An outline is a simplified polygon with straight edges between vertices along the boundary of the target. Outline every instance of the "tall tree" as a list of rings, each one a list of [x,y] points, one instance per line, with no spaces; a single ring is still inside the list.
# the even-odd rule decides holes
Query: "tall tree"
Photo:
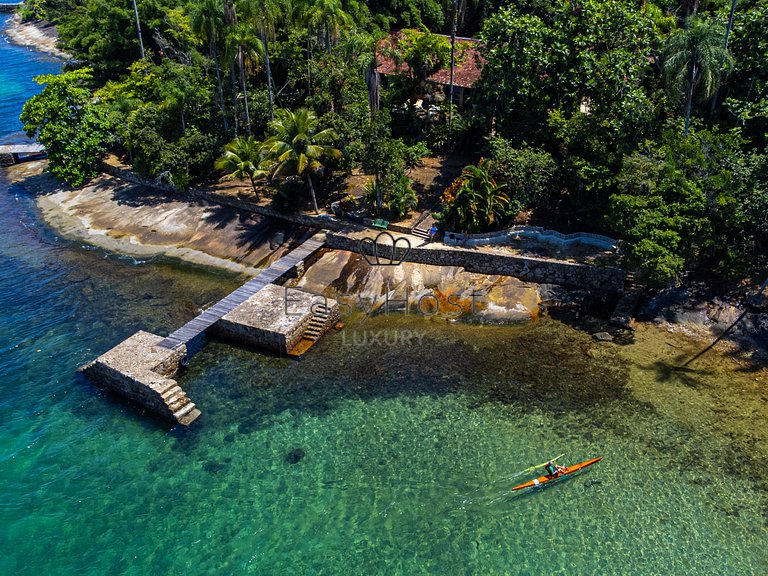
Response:
[[[94,101],[89,85],[93,81],[92,70],[87,67],[63,73],[64,74],[39,76],[34,79],[38,84],[45,85],[41,93],[34,96],[24,104],[21,120],[28,137],[33,138],[45,146],[49,160],[48,171],[58,178],[73,186],[80,186],[87,179],[95,175],[98,162],[113,141],[116,127],[115,118],[110,117],[108,108]]]
[[[145,54],[143,42],[141,33],[141,29],[136,1],[137,0],[132,0],[138,39],[140,48],[140,52],[142,60],[145,59]]]
[[[225,132],[228,131],[228,122],[224,107],[223,91],[218,56],[217,44],[222,40],[224,27],[224,8],[220,0],[201,0],[193,6],[191,17],[191,25],[194,32],[204,41],[208,43],[210,56],[214,63],[216,74],[219,99],[219,106],[221,110]]]
[[[242,90],[247,133],[249,137],[251,134],[251,123],[248,99],[247,86],[247,64],[256,61],[263,53],[263,45],[259,38],[255,35],[252,27],[244,23],[240,23],[229,30],[226,43],[228,58],[233,58],[237,63],[239,73],[240,89]]]
[[[315,213],[319,212],[312,175],[323,167],[321,160],[328,157],[338,158],[342,153],[331,145],[338,137],[333,129],[318,130],[319,123],[315,113],[303,108],[294,112],[284,109],[275,110],[275,120],[270,123],[269,128],[272,135],[263,142],[265,158],[275,163],[274,177],[296,175],[305,179],[310,191]]]
[[[733,60],[729,53],[722,45],[723,30],[716,24],[692,18],[687,23],[687,27],[676,32],[669,40],[664,57],[663,70],[668,89],[673,100],[679,100],[680,94],[684,95],[685,103],[685,120],[684,135],[689,133],[691,111],[695,93],[702,100],[707,100],[712,97],[720,83],[721,69],[732,66]]]
[[[343,8],[342,0],[304,0],[301,5],[302,21],[309,30],[317,30],[324,40],[326,51],[330,53],[333,45],[338,39],[340,30],[353,24],[352,18]]]
[[[286,0],[241,0],[239,7],[239,12],[247,22],[255,26],[259,33],[262,45],[268,89],[269,101],[270,119],[274,121],[274,89],[269,54],[269,39],[274,37],[275,26],[284,18],[286,9]]]

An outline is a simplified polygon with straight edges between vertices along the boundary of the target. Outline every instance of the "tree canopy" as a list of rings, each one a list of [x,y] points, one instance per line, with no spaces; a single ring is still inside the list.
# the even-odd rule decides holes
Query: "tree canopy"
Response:
[[[625,265],[658,286],[694,270],[729,277],[752,273],[766,265],[768,115],[768,0],[734,2],[595,0],[572,2],[453,0],[136,0],[145,57],[142,61],[132,3],[110,3],[105,0],[30,0],[24,7],[25,17],[43,17],[57,23],[62,47],[74,56],[61,77],[43,77],[44,91],[29,101],[22,116],[26,130],[48,148],[51,172],[76,186],[92,175],[99,156],[114,152],[147,177],[169,179],[180,186],[222,175],[253,177],[269,167],[278,181],[299,182],[316,205],[316,187],[330,185],[332,174],[361,169],[375,177],[366,199],[375,214],[403,216],[417,201],[407,170],[424,153],[467,153],[467,169],[444,205],[443,222],[473,230],[503,226],[520,217],[569,232],[580,230],[620,235]],[[429,79],[451,65],[449,33],[455,15],[458,35],[477,37],[470,52],[458,45],[453,63],[459,68],[476,53],[481,78],[448,107],[447,86]],[[378,72],[384,53],[402,66],[394,77],[385,78]]]

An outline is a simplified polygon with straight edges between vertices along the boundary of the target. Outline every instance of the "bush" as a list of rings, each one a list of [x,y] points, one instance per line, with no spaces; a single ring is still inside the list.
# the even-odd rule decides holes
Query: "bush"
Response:
[[[516,210],[532,207],[542,207],[550,205],[552,195],[555,190],[555,175],[557,171],[557,164],[550,154],[542,150],[528,147],[522,148],[514,148],[509,140],[498,137],[492,139],[489,144],[492,158],[492,175],[499,182],[506,183],[508,194]]]

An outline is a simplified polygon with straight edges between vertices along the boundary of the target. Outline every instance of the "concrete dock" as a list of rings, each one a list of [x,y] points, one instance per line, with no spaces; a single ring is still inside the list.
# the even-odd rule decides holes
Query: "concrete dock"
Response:
[[[159,346],[162,337],[143,331],[139,331],[92,362],[82,367],[81,372],[90,379],[97,382],[164,417],[180,424],[187,425],[200,416],[200,412],[173,378],[186,362],[186,348],[182,347],[172,350]]]
[[[206,332],[243,344],[265,349],[281,354],[299,355],[305,352],[339,321],[339,307],[336,301],[301,290],[270,283],[303,273],[305,262],[323,246],[325,235],[316,234],[248,282],[166,338],[140,331],[80,369],[88,378],[117,392],[175,423],[189,425],[202,414],[174,379],[196,350],[193,346],[203,340]]]

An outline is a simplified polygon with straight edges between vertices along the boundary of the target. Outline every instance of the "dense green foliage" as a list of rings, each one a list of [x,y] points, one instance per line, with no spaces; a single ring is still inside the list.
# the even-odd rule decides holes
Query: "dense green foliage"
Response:
[[[272,174],[273,178],[285,177],[294,175],[305,181],[309,189],[314,210],[319,213],[313,178],[323,167],[322,159],[338,157],[342,154],[332,144],[339,138],[332,128],[320,129],[318,119],[314,113],[304,108],[294,112],[279,108],[275,113],[275,120],[269,124],[270,135],[261,145],[266,162],[272,162],[274,166]]]
[[[21,117],[27,135],[45,146],[50,160],[50,173],[73,186],[78,186],[95,174],[98,161],[106,152],[113,135],[115,118],[107,109],[94,105],[91,101],[91,91],[88,86],[92,78],[91,71],[85,68],[59,75],[38,76],[35,80],[41,84],[45,84],[43,91],[29,100],[25,105]]]
[[[74,58],[61,80],[45,79],[48,87],[25,108],[25,125],[51,151],[51,171],[76,185],[92,174],[95,159],[108,150],[121,156],[139,172],[181,185],[215,176],[214,164],[227,175],[254,180],[265,170],[284,188],[314,195],[316,185],[332,187],[332,174],[361,168],[375,177],[363,201],[380,217],[401,218],[418,203],[407,173],[427,151],[470,154],[472,164],[444,198],[443,225],[473,230],[507,225],[522,211],[536,221],[568,232],[581,230],[615,234],[622,238],[626,265],[659,286],[695,269],[728,277],[756,272],[766,265],[768,197],[768,0],[729,2],[594,0],[571,2],[457,0],[457,34],[481,38],[482,77],[449,108],[446,87],[430,81],[430,75],[450,65],[450,33],[454,2],[445,0],[136,0],[146,60],[142,61],[132,2],[110,3],[105,0],[29,0],[24,9],[27,18],[44,17],[57,23],[62,45]],[[403,66],[386,80],[373,72],[385,57]],[[401,29],[403,33],[381,46],[387,31]],[[459,49],[456,61],[461,68],[467,56]],[[493,161],[477,163],[482,153]]]
[[[504,186],[497,183],[491,174],[491,161],[487,159],[481,159],[477,166],[471,165],[465,167],[460,175],[445,191],[441,200],[444,208],[439,217],[439,221],[445,226],[452,230],[459,230],[469,233],[475,233],[491,227],[498,227],[509,209],[509,199],[503,190]]]

